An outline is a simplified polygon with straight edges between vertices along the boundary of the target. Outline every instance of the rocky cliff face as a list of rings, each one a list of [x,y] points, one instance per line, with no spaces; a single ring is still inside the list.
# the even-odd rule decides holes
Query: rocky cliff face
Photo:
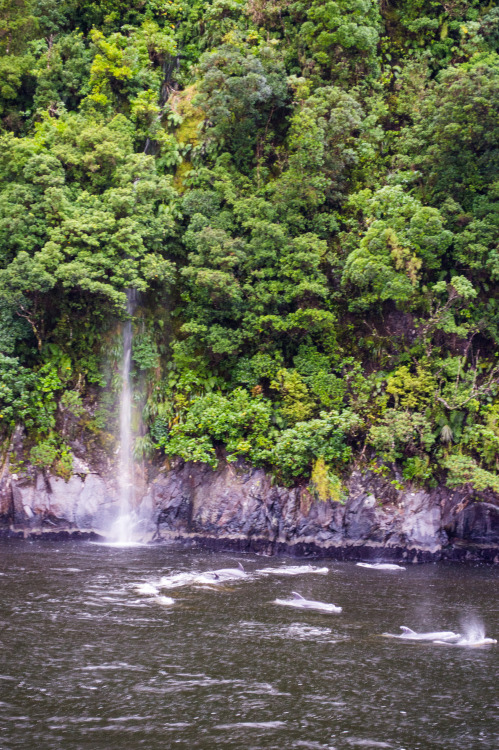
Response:
[[[418,490],[397,491],[391,484],[372,473],[353,472],[348,485],[348,498],[345,504],[315,501],[306,490],[272,486],[270,479],[263,471],[226,466],[214,472],[207,468],[187,464],[155,480],[150,489],[157,518],[157,538],[167,540],[179,539],[211,545],[274,553],[284,552],[302,556],[320,556],[341,559],[387,559],[413,561],[426,561],[442,559],[467,559],[499,562],[499,508],[497,503],[464,493],[452,493],[445,488],[429,492]]]
[[[182,464],[169,471],[161,472],[144,488],[137,509],[137,532],[144,540],[174,541],[214,547],[341,559],[386,559],[418,562],[445,559],[499,562],[499,505],[497,499],[466,491],[456,492],[441,488],[429,492],[413,489],[397,490],[387,481],[371,472],[353,472],[348,483],[348,497],[345,504],[317,501],[303,488],[288,489],[274,485],[264,471],[226,464],[215,471],[204,465]],[[0,534],[38,537],[104,535],[117,515],[116,489],[113,482],[81,464],[69,481],[40,474],[31,477],[11,475],[6,467],[0,481]]]

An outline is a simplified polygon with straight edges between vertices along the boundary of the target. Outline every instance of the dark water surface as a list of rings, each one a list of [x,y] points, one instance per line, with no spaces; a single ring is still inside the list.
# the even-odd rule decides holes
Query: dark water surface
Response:
[[[352,563],[327,562],[328,574],[286,577],[258,574],[258,569],[308,563],[292,560],[204,553],[162,547],[119,549],[89,544],[11,542],[0,544],[0,750],[122,750],[179,748],[276,749],[331,749],[370,748],[466,750],[498,749],[499,644],[481,648],[466,648],[426,643],[411,643],[379,637],[385,631],[396,633],[402,624],[417,630],[459,630],[479,622],[490,636],[499,638],[498,569],[439,564],[411,567],[404,572],[363,569]],[[241,560],[250,577],[211,586],[191,585],[160,591],[176,600],[172,606],[152,595],[139,594],[135,587],[178,572],[198,572],[235,566]],[[342,606],[344,612],[335,615],[278,606],[272,602],[293,592]]]

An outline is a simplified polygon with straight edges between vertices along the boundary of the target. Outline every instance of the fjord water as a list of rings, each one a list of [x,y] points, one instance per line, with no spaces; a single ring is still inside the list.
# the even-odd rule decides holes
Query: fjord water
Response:
[[[0,545],[0,747],[4,750],[35,748],[42,750],[228,749],[232,750],[390,748],[397,750],[469,750],[498,748],[499,645],[480,648],[463,648],[427,643],[410,643],[379,637],[385,631],[396,633],[403,624],[418,630],[459,630],[481,622],[489,636],[499,636],[498,571],[491,567],[440,564],[410,567],[405,571],[379,571],[356,567],[353,563],[327,562],[328,575],[281,576],[256,573],[263,568],[300,564],[295,560],[261,558],[253,555],[214,554],[163,547],[116,548],[89,544],[8,541]],[[166,599],[138,594],[140,584],[157,584],[161,577],[237,566],[242,561],[250,576],[217,584],[178,586],[160,592],[176,601],[171,607]],[[311,599],[334,603],[344,608],[341,614],[299,611],[273,604],[276,598],[288,597],[294,590]]]

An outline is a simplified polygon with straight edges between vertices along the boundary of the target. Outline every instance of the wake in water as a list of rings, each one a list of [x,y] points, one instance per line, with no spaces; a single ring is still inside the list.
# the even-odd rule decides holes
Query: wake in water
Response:
[[[311,565],[271,567],[257,570],[250,574],[243,567],[240,563],[237,568],[225,568],[201,572],[190,572],[176,573],[160,578],[159,581],[154,581],[153,585],[159,588],[171,589],[191,585],[215,585],[220,583],[269,575],[286,576],[294,576],[306,574],[315,574],[326,575],[330,570],[326,567],[319,568]]]
[[[161,588],[174,588],[192,585],[208,585],[219,584],[228,581],[232,581],[249,578],[249,574],[241,566],[238,568],[229,568],[202,572],[184,573],[180,573],[164,576],[154,584]]]
[[[176,602],[173,598],[162,595],[160,595],[160,590],[153,585],[149,583],[142,583],[134,586],[135,592],[140,595],[147,597],[156,603],[162,606],[171,606]]]

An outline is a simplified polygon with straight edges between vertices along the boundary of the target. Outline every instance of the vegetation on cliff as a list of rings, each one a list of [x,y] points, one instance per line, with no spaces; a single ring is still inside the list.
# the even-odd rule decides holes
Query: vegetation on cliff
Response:
[[[125,289],[139,289],[142,303],[135,322],[134,354],[137,406],[142,413],[136,455],[162,454],[215,464],[222,448],[231,461],[239,457],[272,470],[280,482],[310,481],[320,497],[341,497],[341,476],[354,458],[402,481],[499,490],[499,292],[499,8],[478,0],[336,0],[0,0],[0,425],[6,441],[18,423],[28,432],[32,462],[69,474],[71,462],[69,444],[76,434],[106,436],[118,385],[113,363],[119,359],[116,322],[125,315]]]

